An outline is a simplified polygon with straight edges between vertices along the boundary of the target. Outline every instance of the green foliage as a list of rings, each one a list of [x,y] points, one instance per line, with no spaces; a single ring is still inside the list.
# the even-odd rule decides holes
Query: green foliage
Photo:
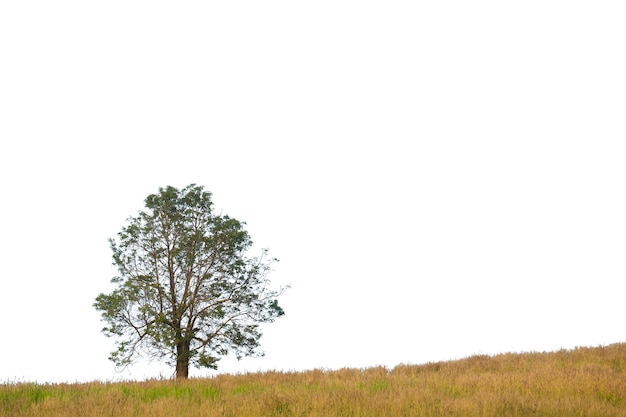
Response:
[[[276,258],[267,258],[267,250],[263,250],[261,256],[249,258],[245,255],[252,245],[251,236],[243,229],[244,223],[225,215],[217,215],[212,208],[211,194],[193,184],[181,190],[169,186],[145,198],[145,210],[130,218],[116,240],[110,239],[113,261],[119,272],[111,281],[118,286],[110,293],[98,295],[94,304],[106,325],[103,329],[105,335],[116,338],[117,350],[112,353],[110,359],[122,367],[130,364],[139,357],[166,359],[171,364],[176,364],[178,376],[186,377],[189,364],[201,367],[216,368],[219,357],[231,352],[239,357],[263,354],[258,351],[260,336],[259,324],[273,321],[284,314],[276,299],[284,289],[271,290],[267,276]]]

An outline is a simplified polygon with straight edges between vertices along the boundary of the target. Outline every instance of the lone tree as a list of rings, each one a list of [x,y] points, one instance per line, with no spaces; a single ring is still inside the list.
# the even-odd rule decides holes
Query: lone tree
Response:
[[[94,304],[107,325],[102,331],[108,336],[117,338],[117,348],[109,357],[117,366],[126,367],[139,357],[154,359],[167,359],[170,365],[176,364],[176,379],[189,377],[189,364],[216,369],[218,359],[232,351],[239,360],[244,356],[263,356],[258,350],[261,333],[258,325],[273,321],[284,314],[276,299],[285,289],[271,290],[267,276],[271,265],[277,259],[264,259],[267,251],[263,250],[261,256],[249,258],[244,255],[252,244],[249,234],[243,229],[244,223],[224,215],[215,214],[212,208],[211,193],[193,183],[181,190],[169,186],[145,198],[145,210],[128,219],[128,225],[118,234],[119,240],[109,239],[114,262],[120,274],[111,280],[117,287],[109,294],[99,294]]]

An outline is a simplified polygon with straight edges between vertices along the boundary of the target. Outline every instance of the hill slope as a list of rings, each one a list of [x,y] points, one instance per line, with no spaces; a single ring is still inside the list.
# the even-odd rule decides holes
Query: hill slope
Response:
[[[543,353],[505,354],[493,356],[473,356],[461,360],[420,365],[402,365],[390,370],[384,368],[346,369],[336,371],[272,372],[238,375],[222,375],[208,379],[194,379],[182,382],[158,380],[134,382],[44,385],[30,384],[5,384],[0,386],[0,416],[150,416],[155,417],[186,416],[190,417],[233,416],[368,416],[429,416],[495,417],[518,416],[582,416],[597,417],[626,416],[626,343],[605,346]]]

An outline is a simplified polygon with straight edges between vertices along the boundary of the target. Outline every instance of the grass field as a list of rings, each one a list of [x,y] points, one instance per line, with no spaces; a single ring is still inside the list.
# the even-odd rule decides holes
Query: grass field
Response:
[[[61,384],[4,383],[0,385],[0,416],[67,417],[133,416],[172,417],[218,416],[224,417],[281,416],[385,416],[457,416],[461,417],[578,416],[599,417],[626,416],[626,342],[603,347],[583,348],[544,353],[504,354],[493,356],[478,355],[455,361],[417,365],[402,365],[390,370],[381,367],[365,369],[346,369],[334,371],[313,370],[304,372],[271,372],[236,375],[222,375],[208,379],[192,379],[185,381],[155,380],[136,382]]]

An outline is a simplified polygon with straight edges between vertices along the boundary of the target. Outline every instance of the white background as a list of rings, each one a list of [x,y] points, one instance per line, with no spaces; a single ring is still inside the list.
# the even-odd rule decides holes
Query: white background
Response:
[[[264,247],[281,260],[272,276],[273,284],[293,286],[280,300],[287,315],[265,329],[263,359],[224,359],[219,372],[355,367],[417,363],[512,351],[539,351],[614,343],[626,340],[623,284],[626,273],[626,7],[622,1],[209,1],[8,1],[0,4],[0,381],[79,381],[172,376],[169,368],[141,365],[119,374],[107,358],[114,345],[99,332],[103,325],[92,305],[98,293],[111,291],[111,253],[107,243],[143,205],[143,199],[161,187],[200,184],[213,193],[217,209],[246,222],[258,250]],[[216,373],[196,370],[194,377]]]

